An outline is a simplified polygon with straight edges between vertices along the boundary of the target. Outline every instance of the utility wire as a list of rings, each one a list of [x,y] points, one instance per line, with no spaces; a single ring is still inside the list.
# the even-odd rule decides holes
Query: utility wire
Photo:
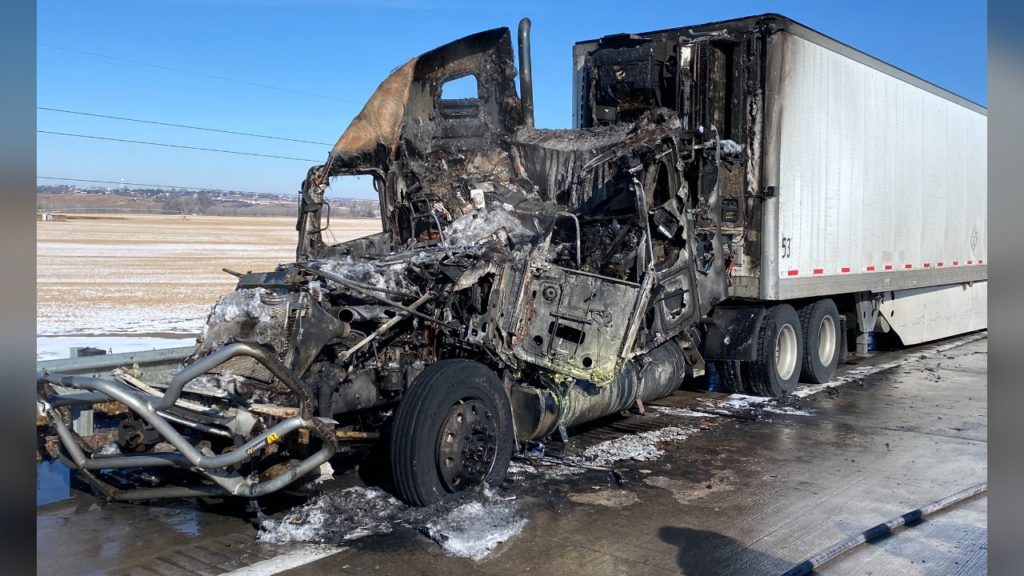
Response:
[[[52,180],[104,184],[112,184],[143,187],[161,189],[166,189],[170,188],[187,190],[208,191],[265,195],[274,193],[263,193],[251,191],[234,190],[204,187],[181,186],[161,184],[150,184],[105,180],[98,180],[62,177],[37,176],[37,180]]]
[[[228,77],[211,74],[157,64],[123,58],[39,42],[36,45],[74,53],[81,54],[110,60],[182,73],[263,88],[319,98],[353,104],[361,104],[360,102],[309,92]]]
[[[279,159],[319,163],[320,160],[282,156],[248,152],[208,148],[174,144],[151,142],[107,137],[41,130],[37,130],[37,133],[91,139],[148,145],[191,150],[215,152],[240,155]]]
[[[197,130],[268,139],[327,146],[332,146],[332,144],[284,137],[242,132],[173,123],[124,117],[94,113],[39,106],[36,107],[40,110],[92,117],[158,125],[164,126]]]

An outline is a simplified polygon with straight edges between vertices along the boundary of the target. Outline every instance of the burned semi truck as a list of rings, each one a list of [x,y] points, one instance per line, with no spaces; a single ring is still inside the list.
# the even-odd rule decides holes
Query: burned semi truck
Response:
[[[567,439],[574,426],[664,397],[712,365],[722,384],[735,393],[782,396],[801,382],[827,383],[848,346],[864,351],[868,332],[894,330],[907,345],[984,327],[986,271],[985,109],[780,16],[764,16],[581,42],[574,47],[574,129],[543,129],[534,127],[529,20],[519,25],[519,87],[510,29],[484,31],[425,53],[398,68],[384,80],[321,164],[310,168],[301,186],[296,260],[272,271],[238,274],[237,289],[217,302],[184,370],[163,386],[127,369],[114,379],[40,373],[41,400],[62,441],[65,461],[100,483],[96,470],[160,467],[186,471],[192,477],[141,490],[107,492],[118,498],[222,494],[255,497],[297,482],[353,443],[377,441],[388,449],[394,492],[407,502],[423,506],[463,489],[504,478],[512,454],[526,441],[556,435]],[[324,241],[331,214],[325,192],[333,179],[354,174],[371,178],[380,199],[383,232],[334,245]],[[65,423],[62,406],[112,400],[124,402],[135,415],[116,455],[89,454]],[[473,88],[467,97],[447,98],[446,84],[467,78]],[[81,391],[55,394],[53,384]]]

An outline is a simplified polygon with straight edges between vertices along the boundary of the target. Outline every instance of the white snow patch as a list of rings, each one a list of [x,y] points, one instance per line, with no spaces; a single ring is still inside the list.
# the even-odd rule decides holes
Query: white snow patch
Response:
[[[727,410],[757,410],[763,412],[790,415],[810,416],[810,412],[789,406],[779,405],[775,399],[767,397],[754,396],[738,394],[731,394],[726,401],[717,401],[710,399],[701,399],[702,402],[718,409]]]
[[[656,406],[651,408],[656,414],[677,417],[708,418],[718,418],[717,414],[696,411],[685,408],[672,407],[668,406]]]
[[[841,376],[835,378],[829,382],[822,384],[801,386],[794,390],[791,395],[798,398],[804,398],[841,385],[860,380],[873,374],[894,368],[912,361],[921,360],[942,352],[979,340],[987,338],[987,332],[966,336],[925,350],[918,353],[906,355],[894,360],[876,365],[852,368]]]
[[[503,502],[469,502],[456,508],[449,513],[426,524],[426,531],[429,536],[440,544],[448,554],[472,559],[476,561],[481,560],[499,544],[510,539],[520,532],[527,522],[510,504]]]
[[[811,412],[799,409],[789,406],[779,406],[772,404],[767,404],[762,409],[766,412],[788,415],[810,416]]]
[[[623,460],[646,461],[660,459],[665,453],[657,447],[659,443],[687,439],[695,430],[672,426],[657,430],[622,437],[600,443],[584,450],[583,457],[587,464],[598,466],[605,466]]]
[[[720,408],[733,409],[751,409],[752,407],[764,404],[772,399],[766,397],[745,395],[739,394],[732,394],[727,401],[723,402],[718,405]]]

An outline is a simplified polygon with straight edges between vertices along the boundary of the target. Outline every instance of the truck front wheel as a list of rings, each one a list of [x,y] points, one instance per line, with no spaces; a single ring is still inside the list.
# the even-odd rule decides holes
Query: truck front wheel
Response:
[[[763,396],[777,397],[783,396],[793,389],[799,380],[803,355],[803,339],[799,315],[790,304],[779,304],[768,309],[759,331],[755,338],[755,361],[743,363],[744,376],[747,383],[755,392]]]
[[[805,343],[805,351],[801,374],[801,381],[819,384],[828,382],[834,376],[840,355],[841,329],[837,307],[831,299],[821,299],[801,308],[799,315]]]
[[[494,484],[501,482],[506,474],[513,448],[513,438],[510,402],[496,374],[481,363],[463,359],[449,359],[436,362],[418,376],[397,408],[391,433],[390,460],[395,490],[399,498],[411,505],[424,506],[440,501],[448,494],[476,486],[485,481]]]

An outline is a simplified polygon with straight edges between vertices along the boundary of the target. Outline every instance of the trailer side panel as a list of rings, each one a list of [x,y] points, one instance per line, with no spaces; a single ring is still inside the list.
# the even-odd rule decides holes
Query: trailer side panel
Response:
[[[877,292],[978,280],[987,278],[986,158],[987,116],[801,36],[781,31],[772,40],[769,70],[780,75],[770,80],[766,113],[770,116],[766,154],[768,185],[776,184],[777,200],[769,202],[765,225],[776,225],[777,284],[761,286],[764,299],[784,299],[867,290]]]

